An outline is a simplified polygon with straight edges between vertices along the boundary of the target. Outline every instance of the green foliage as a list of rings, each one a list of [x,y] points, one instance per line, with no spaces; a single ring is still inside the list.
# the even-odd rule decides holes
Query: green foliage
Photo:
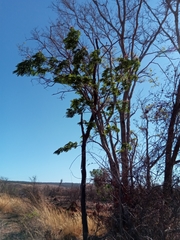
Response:
[[[85,102],[83,98],[78,98],[80,99],[75,99],[71,100],[71,104],[70,108],[67,109],[66,115],[69,119],[70,118],[74,117],[75,114],[81,114],[84,110],[85,106]]]
[[[18,64],[16,67],[17,68],[13,73],[17,74],[19,76],[27,75],[28,76],[45,75],[48,69],[42,66],[44,65],[46,61],[46,57],[44,56],[42,52],[37,52],[36,54],[32,56],[29,60],[26,60]]]
[[[63,146],[65,147],[61,147],[54,152],[54,154],[57,154],[58,155],[63,152],[67,152],[73,148],[77,148],[78,145],[77,142],[70,142],[72,141],[68,142],[68,143]]]
[[[124,90],[126,90],[131,86],[131,82],[134,80],[137,80],[137,76],[136,74],[140,66],[140,62],[139,59],[132,59],[122,58],[118,58],[119,64],[120,65],[116,66],[114,70],[117,76],[116,81],[121,82],[123,91]]]
[[[66,51],[69,51],[69,54],[60,60],[55,57],[49,56],[45,56],[42,52],[38,52],[28,59],[18,64],[15,71],[13,72],[19,76],[27,75],[28,76],[37,76],[46,80],[46,74],[53,78],[52,82],[65,85],[75,92],[79,97],[72,100],[70,106],[66,111],[66,115],[69,119],[77,115],[82,115],[87,110],[91,113],[96,111],[96,106],[95,99],[98,99],[98,106],[101,110],[102,114],[102,118],[109,119],[117,113],[124,112],[128,112],[128,102],[127,104],[122,100],[121,96],[123,92],[128,90],[131,86],[132,82],[137,80],[137,72],[141,62],[136,58],[131,60],[127,58],[119,58],[113,59],[113,66],[105,66],[102,62],[101,52],[98,48],[91,52],[90,52],[83,46],[79,45],[80,35],[80,31],[75,30],[72,26],[67,36],[64,40],[64,46]],[[114,134],[118,134],[120,130],[116,123],[117,122],[107,120],[106,125],[103,126],[102,132],[105,136],[111,133]],[[65,146],[58,149],[54,153],[58,154],[69,151],[71,149],[77,147],[77,143],[68,142]],[[86,127],[91,127],[91,129],[96,127],[94,122],[90,123],[84,119],[82,123]],[[99,76],[97,73],[97,66],[99,70]],[[71,58],[68,57],[70,53]]]
[[[128,102],[127,104],[119,98],[124,92],[129,90],[132,84],[132,81],[136,81],[137,79],[137,72],[139,68],[140,64],[139,59],[136,58],[131,60],[126,58],[118,58],[114,60],[114,62],[116,66],[112,68],[108,67],[105,68],[102,73],[102,77],[100,79],[101,84],[100,87],[100,95],[103,96],[107,96],[108,93],[111,97],[111,101],[108,100],[108,105],[106,109],[106,112],[107,116],[111,116],[114,114],[114,110],[117,109],[119,113],[120,112],[128,112]],[[116,101],[113,100],[116,99]]]
[[[132,146],[131,145],[127,143],[123,143],[121,149],[120,148],[119,152],[123,152],[127,150],[129,151],[132,150]]]
[[[109,125],[107,126],[106,127],[104,133],[106,135],[111,132],[116,132],[117,133],[121,130],[115,125]]]
[[[64,40],[65,49],[71,51],[72,57],[72,61],[70,62],[67,55],[67,58],[59,60],[54,57],[45,57],[42,52],[38,52],[29,59],[23,61],[16,66],[16,70],[13,72],[19,76],[27,75],[28,76],[37,76],[41,77],[46,75],[44,74],[51,74],[55,83],[64,84],[69,86],[76,91],[76,93],[80,95],[81,100],[84,96],[84,90],[87,94],[87,87],[89,92],[92,94],[93,90],[98,90],[98,94],[102,96],[109,94],[110,95],[119,96],[123,91],[128,89],[131,85],[132,80],[138,79],[136,73],[140,65],[139,59],[130,60],[126,58],[118,58],[114,60],[116,66],[112,68],[108,67],[103,67],[101,77],[99,78],[99,82],[95,82],[94,75],[97,64],[101,64],[102,58],[100,55],[100,51],[101,50],[97,49],[89,53],[85,47],[78,47],[80,35],[80,32],[71,27],[69,32],[67,36]],[[72,110],[68,110],[67,116],[74,116],[78,107],[71,106]],[[92,103],[91,99],[86,98],[86,103],[84,99],[84,105],[90,106]],[[92,98],[93,96],[86,95]]]
[[[69,32],[67,36],[64,40],[65,48],[71,50],[73,50],[77,47],[80,36],[80,31],[76,31],[73,27],[71,27]]]

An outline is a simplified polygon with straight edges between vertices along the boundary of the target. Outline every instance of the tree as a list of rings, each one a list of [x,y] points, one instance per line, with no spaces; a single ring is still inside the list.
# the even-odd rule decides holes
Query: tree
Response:
[[[68,61],[71,61],[71,56],[63,46],[63,42],[68,30],[72,26],[78,26],[87,42],[86,44],[82,43],[84,46],[87,45],[88,49],[96,49],[96,42],[98,41],[100,45],[101,53],[104,53],[104,65],[109,65],[110,69],[114,66],[113,58],[117,58],[117,54],[123,58],[127,58],[130,60],[137,58],[142,62],[147,55],[147,54],[151,55],[150,48],[156,39],[162,24],[166,18],[166,12],[164,15],[159,26],[156,25],[149,27],[149,10],[143,0],[126,2],[125,0],[119,1],[112,3],[107,2],[103,4],[97,1],[84,4],[72,1],[62,0],[53,4],[53,9],[58,13],[60,17],[56,23],[50,26],[49,31],[41,32],[34,30],[32,38],[37,41],[40,50],[45,52],[50,55],[58,58],[58,61],[68,55]],[[127,189],[129,183],[128,178],[130,169],[129,162],[129,152],[128,147],[131,141],[130,133],[131,129],[131,120],[134,110],[131,103],[135,88],[138,82],[139,81],[132,81],[128,88],[121,94],[121,100],[123,103],[123,108],[129,110],[125,112],[121,111],[120,118],[120,124],[122,147],[124,149],[120,154],[122,169],[122,180],[123,184]],[[49,86],[54,85],[54,80],[50,78],[40,77],[40,82]],[[143,75],[144,75],[149,63],[138,72],[139,79]],[[66,67],[65,73],[70,72],[70,68]]]
[[[152,26],[149,21],[150,17],[150,12],[144,0],[126,2],[125,0],[112,2],[101,3],[101,1],[94,1],[85,5],[81,4],[79,5],[77,2],[64,0],[65,1],[57,1],[57,4],[52,5],[61,17],[58,23],[62,25],[64,24],[65,19],[69,18],[68,25],[77,25],[83,32],[90,45],[95,46],[95,40],[96,38],[101,45],[101,49],[105,52],[106,61],[107,65],[112,66],[113,62],[112,59],[116,56],[115,47],[123,59],[124,58],[128,58],[132,60],[133,58],[138,56],[139,60],[143,61],[147,54],[151,54],[150,49],[154,42],[167,16],[167,12],[164,12],[164,15],[158,23]],[[130,169],[129,162],[129,152],[128,147],[131,141],[130,133],[131,129],[131,119],[133,111],[132,109],[131,103],[137,81],[132,81],[129,87],[121,95],[121,99],[123,102],[123,108],[129,110],[125,112],[121,112],[120,117],[119,115],[121,125],[120,130],[121,134],[120,139],[122,141],[123,149],[120,154],[122,169],[122,181],[125,188],[128,188],[128,178]],[[140,79],[141,74],[144,74],[147,66],[144,66],[138,74]]]
[[[13,72],[19,75],[37,76],[41,84],[48,86],[56,84],[60,84],[61,88],[59,94],[74,92],[77,97],[71,101],[71,105],[67,112],[67,117],[72,117],[79,114],[82,137],[81,147],[82,153],[82,180],[81,187],[83,199],[82,200],[82,211],[84,218],[83,222],[84,226],[84,239],[86,239],[88,231],[87,227],[85,210],[86,152],[86,147],[89,141],[99,146],[104,152],[106,156],[110,171],[113,196],[114,212],[114,228],[122,237],[123,233],[123,224],[122,220],[124,199],[121,186],[123,186],[124,195],[129,194],[129,187],[134,186],[133,173],[134,175],[133,167],[137,164],[135,156],[138,138],[136,132],[132,130],[132,118],[136,113],[138,105],[133,103],[136,86],[143,82],[142,78],[145,76],[152,81],[154,77],[149,74],[149,67],[161,52],[155,44],[157,39],[168,16],[168,8],[164,9],[162,16],[158,19],[145,0],[117,1],[112,2],[92,1],[85,4],[76,2],[72,0],[61,0],[53,4],[53,8],[60,16],[56,23],[52,23],[49,29],[42,32],[35,29],[31,38],[38,42],[38,52],[33,53],[28,49],[21,48],[21,52],[27,56],[25,60],[17,65],[17,69]],[[70,142],[63,147],[54,152],[59,153],[77,147],[77,143]],[[146,151],[148,186],[150,185],[150,156],[148,151]],[[73,25],[81,30],[79,31],[74,29]],[[144,118],[147,124],[149,119]],[[146,132],[146,139],[148,140],[147,130]],[[152,23],[151,19],[155,20],[153,25]],[[145,149],[148,150],[148,143]],[[154,165],[158,162],[154,160]],[[82,35],[80,40],[80,31]]]
[[[99,133],[101,145],[108,157],[112,176],[112,183],[114,190],[114,202],[116,225],[121,221],[121,216],[122,212],[121,208],[120,193],[121,189],[119,165],[116,153],[117,139],[115,145],[113,142],[113,135],[117,136],[119,130],[117,126],[116,115],[126,111],[125,106],[118,97],[124,89],[129,88],[130,82],[136,78],[135,72],[137,72],[139,65],[139,59],[132,60],[117,58],[117,66],[111,69],[106,67],[102,73],[102,77],[97,78],[97,65],[101,63],[100,53],[98,49],[89,54],[83,45],[80,49],[78,46],[79,38],[79,32],[70,27],[70,31],[68,35],[64,40],[65,47],[71,51],[72,61],[69,65],[67,58],[58,63],[57,59],[51,57],[49,58],[45,57],[41,51],[31,57],[31,59],[23,61],[17,65],[17,70],[13,71],[18,75],[31,75],[42,74],[44,75],[50,72],[54,75],[54,81],[71,87],[79,95],[79,99],[73,99],[71,103],[71,108],[67,109],[67,117],[72,117],[76,114],[81,116],[80,124],[82,132],[82,183],[81,187],[82,191],[82,208],[83,218],[82,220],[84,228],[84,239],[86,239],[88,232],[85,208],[85,202],[86,158],[86,147],[87,141],[90,135],[90,132],[93,127],[93,123],[95,123],[94,130]],[[58,154],[63,151],[66,151],[73,147],[76,147],[76,143],[70,143],[54,152]],[[83,119],[83,113],[87,108],[90,111],[91,115],[89,122]],[[71,74],[64,74],[68,66],[72,68]],[[84,130],[84,124],[87,128],[86,133]],[[110,148],[108,145],[108,141],[110,138]],[[112,150],[113,156],[110,155]]]
[[[164,192],[166,196],[170,196],[172,191],[173,168],[179,161],[177,157],[179,153],[180,145],[179,125],[180,95],[179,69],[179,61],[178,57],[170,56],[171,54],[180,53],[179,49],[180,49],[179,21],[180,5],[180,1],[168,0],[164,0],[161,2],[161,6],[167,14],[167,19],[163,23],[158,19],[161,19],[162,13],[162,8],[160,12],[158,8],[153,10],[146,1],[147,7],[152,14],[156,21],[161,27],[159,37],[159,43],[161,43],[165,46],[159,51],[159,57],[164,58],[169,62],[166,67],[162,67],[157,61],[156,63],[165,77],[165,84],[163,84],[163,87],[159,93],[160,96],[158,100],[156,96],[155,100],[153,104],[151,104],[151,109],[154,115],[153,120],[161,130],[161,135],[158,141],[161,142],[161,148],[163,148],[163,154],[160,156],[165,158],[164,177]]]
[[[18,74],[16,75],[33,75],[40,74],[44,75],[49,72],[50,72],[57,76],[55,78],[58,83],[58,80],[61,84],[70,85],[72,89],[81,91],[80,85],[81,85],[80,80],[88,80],[80,77],[78,73],[81,64],[83,67],[83,62],[87,54],[86,50],[83,47],[81,50],[77,49],[77,45],[79,40],[80,32],[75,30],[71,28],[68,34],[67,38],[64,39],[64,44],[67,50],[71,51],[73,55],[73,59],[72,63],[73,69],[72,74],[68,74],[66,75],[62,73],[68,66],[68,59],[64,59],[64,60],[58,63],[58,60],[55,58],[46,58],[40,51],[36,54],[30,59],[18,64],[17,70],[13,72]],[[89,120],[89,124],[86,130],[84,129],[83,116],[83,112],[85,109],[85,101],[82,99],[72,99],[71,109],[67,109],[67,117],[72,117],[76,114],[79,114],[81,117],[80,125],[82,134],[81,153],[81,170],[82,174],[81,189],[81,209],[82,215],[83,235],[83,239],[86,240],[88,236],[88,229],[86,209],[86,193],[85,189],[86,181],[86,147],[90,132],[92,128],[91,124],[93,123],[93,114]],[[73,148],[77,148],[77,143],[69,142],[63,147],[57,149],[54,153],[59,155],[62,152],[66,152]],[[94,66],[96,68],[96,62]]]
[[[172,107],[170,120],[169,122],[167,139],[166,146],[165,172],[164,179],[164,191],[166,195],[170,195],[171,191],[172,183],[173,168],[175,164],[180,163],[177,159],[180,147],[180,137],[178,125],[179,125],[179,121],[180,101],[180,91],[179,70],[178,72],[179,64],[179,60],[175,65],[171,63],[171,66],[174,67],[174,73],[173,80],[174,90],[171,97],[172,97],[173,103]],[[173,47],[173,50],[177,50],[180,54],[180,45],[179,20],[180,6],[180,2],[178,1],[174,1],[170,0],[172,1],[165,1],[165,4],[170,12],[170,16],[173,18],[174,22],[174,26],[175,27],[171,28],[166,24],[162,27],[162,30],[166,37],[171,43]]]

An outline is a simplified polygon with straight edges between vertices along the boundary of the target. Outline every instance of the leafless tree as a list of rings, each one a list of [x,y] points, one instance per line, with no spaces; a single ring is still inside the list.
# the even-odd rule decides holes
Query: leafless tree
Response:
[[[179,125],[180,95],[179,66],[180,63],[178,57],[180,46],[179,24],[180,2],[172,0],[162,0],[160,6],[161,4],[161,9],[152,9],[146,1],[146,4],[149,10],[156,20],[160,27],[161,26],[160,33],[158,37],[159,43],[161,47],[161,51],[159,53],[159,58],[166,58],[167,62],[167,66],[162,66],[160,62],[156,62],[162,73],[162,78],[165,83],[160,93],[161,97],[157,103],[157,97],[156,100],[154,112],[156,119],[156,123],[158,122],[159,127],[163,133],[159,139],[163,139],[163,143],[160,147],[164,147],[164,158],[165,162],[164,171],[164,192],[170,197],[172,188],[173,167],[179,162],[177,158],[179,153],[180,145]],[[163,24],[158,20],[162,18],[162,7],[167,13],[167,17]]]

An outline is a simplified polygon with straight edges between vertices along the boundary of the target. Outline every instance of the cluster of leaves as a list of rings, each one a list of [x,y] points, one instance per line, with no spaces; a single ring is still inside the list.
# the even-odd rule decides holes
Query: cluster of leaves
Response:
[[[68,86],[75,91],[79,98],[75,98],[71,102],[70,108],[67,109],[66,116],[72,118],[76,114],[81,115],[87,108],[92,112],[98,111],[95,105],[95,95],[102,99],[100,109],[106,110],[105,114],[110,118],[114,113],[115,110],[119,111],[128,111],[126,108],[127,106],[120,97],[122,92],[130,88],[131,82],[137,80],[137,73],[140,63],[138,59],[129,60],[128,58],[115,58],[114,63],[115,67],[106,67],[101,69],[102,73],[98,80],[96,79],[97,69],[97,65],[101,65],[102,60],[102,56],[100,56],[100,50],[96,49],[89,53],[87,49],[83,46],[79,45],[80,32],[71,27],[67,36],[64,40],[65,49],[68,51],[71,58],[66,57],[60,60],[54,57],[46,57],[42,52],[38,52],[30,58],[18,64],[14,73],[21,76],[25,75],[30,76],[37,76],[41,77],[49,73],[52,75],[54,83],[57,83]],[[120,131],[116,124],[108,123],[104,130],[104,134],[107,135],[110,131],[118,133]],[[64,147],[58,149],[55,153],[59,154],[64,151],[66,152],[71,149],[77,147],[77,143],[68,142]],[[88,125],[88,122],[84,121],[84,124]]]
[[[17,69],[12,73],[18,74],[16,75],[21,76],[25,75],[30,76],[45,75],[46,73],[49,69],[45,67],[46,60],[47,60],[43,53],[42,52],[38,52],[29,59],[22,62],[17,65]]]
[[[62,147],[61,147],[54,152],[54,154],[57,154],[58,155],[63,152],[67,152],[73,148],[77,148],[78,144],[77,142],[70,142],[72,141],[69,142]]]

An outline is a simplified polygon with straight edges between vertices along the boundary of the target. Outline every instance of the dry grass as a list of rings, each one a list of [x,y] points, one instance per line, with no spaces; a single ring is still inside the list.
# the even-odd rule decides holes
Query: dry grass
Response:
[[[15,214],[20,215],[25,213],[28,212],[31,206],[30,205],[28,202],[29,201],[25,201],[20,198],[16,197],[11,197],[10,195],[6,194],[1,194],[0,197],[0,211],[6,214]]]
[[[46,200],[42,198],[38,204],[34,204],[28,199],[23,199],[5,194],[0,194],[0,212],[4,217],[3,221],[1,221],[0,229],[0,233],[3,233],[6,238],[1,239],[10,239],[12,232],[21,234],[24,233],[24,237],[18,239],[45,239],[49,240],[54,239],[81,239],[82,233],[81,215],[79,211],[75,212],[68,211],[61,208],[56,208],[50,203]],[[97,236],[103,234],[106,230],[102,223],[98,222],[97,219],[88,217],[89,233]],[[5,230],[5,224],[10,230],[11,228],[11,233]],[[9,238],[6,237],[9,236]]]
[[[82,234],[82,230],[81,215],[79,212],[70,212],[63,210],[60,211],[62,212],[57,212],[57,210],[51,208],[43,204],[41,207],[39,220],[43,226],[43,228],[51,229],[51,233],[55,235],[58,233],[64,236],[70,235],[70,234],[77,237],[78,238],[83,235]],[[97,225],[96,220],[88,217],[88,219],[89,231],[90,235],[99,235],[103,233],[104,233],[105,229],[101,224],[101,228],[97,229]]]
[[[82,240],[82,229],[80,205],[78,189],[55,187],[45,187],[34,184],[30,185],[16,185],[6,182],[1,189],[0,183],[0,240],[32,240]],[[132,195],[123,207],[124,212],[123,219],[123,239],[150,239],[157,240],[161,239],[172,240],[176,240],[180,239],[180,190],[174,189],[172,196],[168,199],[164,199],[161,187],[156,187],[148,191],[142,188],[135,189]],[[111,225],[113,217],[113,210],[111,202],[94,201],[94,193],[93,189],[88,189],[88,195],[87,207],[89,231],[90,239],[108,239],[115,240],[118,236]],[[71,194],[75,192],[76,194]]]

